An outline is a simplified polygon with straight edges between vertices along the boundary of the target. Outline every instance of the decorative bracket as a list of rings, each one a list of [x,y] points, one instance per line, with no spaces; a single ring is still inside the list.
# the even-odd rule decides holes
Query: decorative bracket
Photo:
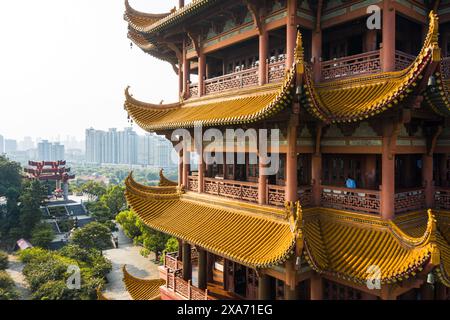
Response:
[[[190,39],[192,42],[195,50],[198,56],[200,55],[200,50],[201,50],[200,46],[199,35],[191,31],[187,31],[187,34]]]
[[[258,30],[259,35],[262,35],[264,31],[263,26],[261,10],[261,7],[257,5],[257,3],[251,0],[244,0],[244,5],[245,3],[252,16],[255,25]]]

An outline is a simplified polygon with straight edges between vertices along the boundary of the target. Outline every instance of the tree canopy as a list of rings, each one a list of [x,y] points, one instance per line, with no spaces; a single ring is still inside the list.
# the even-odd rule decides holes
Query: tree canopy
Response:
[[[108,249],[112,247],[112,242],[110,229],[106,226],[98,222],[91,222],[83,227],[75,230],[71,236],[70,242],[84,249],[92,249],[103,250]]]

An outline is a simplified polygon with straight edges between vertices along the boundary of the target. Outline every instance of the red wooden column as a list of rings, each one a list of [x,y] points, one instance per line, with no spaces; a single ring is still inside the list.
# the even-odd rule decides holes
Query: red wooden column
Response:
[[[183,279],[186,281],[190,280],[192,276],[192,272],[191,253],[191,245],[188,243],[184,241],[183,244],[182,250],[183,268]]]
[[[263,85],[267,83],[268,82],[267,65],[268,50],[269,44],[269,39],[268,32],[267,32],[264,27],[262,31],[261,29],[261,33],[259,36],[259,85]]]
[[[190,164],[190,153],[189,151],[185,149],[183,152],[183,185],[187,188],[189,183],[188,176],[189,176]]]
[[[390,137],[382,137],[382,170],[381,203],[381,217],[386,220],[390,220],[394,217],[395,213],[395,155],[391,153],[390,149],[389,144]]]
[[[180,187],[183,183],[183,152],[182,149],[179,153],[178,171],[178,184]]]
[[[432,208],[434,208],[435,203],[434,198],[434,192],[433,169],[433,157],[432,155],[424,154],[422,157],[422,174],[423,182],[425,190],[425,201],[426,207],[427,209]]]
[[[297,172],[298,168],[297,159],[297,152],[296,148],[297,144],[297,136],[298,122],[299,118],[298,114],[292,114],[288,124],[288,135],[287,133],[288,150],[286,156],[286,180],[285,201],[298,201],[297,178]]]
[[[184,79],[183,74],[183,62],[181,59],[178,64],[179,68],[178,72],[179,82],[179,96],[180,98],[183,92],[184,87],[183,83]]]
[[[316,153],[312,155],[311,169],[312,171],[311,177],[312,179],[312,201],[313,206],[320,206],[321,200],[321,196],[322,192],[321,187],[322,162],[322,154],[320,153]]]
[[[203,290],[207,288],[207,266],[208,268],[207,259],[207,251],[203,249],[198,249],[198,255],[199,253],[198,260],[198,288]]]
[[[190,94],[189,88],[190,74],[190,63],[187,59],[187,46],[186,41],[183,41],[183,87],[184,97],[185,99],[189,98]]]
[[[381,53],[382,71],[395,71],[395,53],[396,47],[395,43],[396,39],[396,12],[392,5],[392,0],[384,0],[383,3],[383,15],[382,36],[383,40]]]
[[[321,277],[316,273],[315,273],[311,276],[310,281],[310,300],[323,300],[323,281]]]
[[[198,60],[198,83],[199,87],[198,90],[198,94],[199,96],[203,96],[204,94],[204,84],[206,77],[206,58],[205,54],[201,52],[199,55]]]
[[[199,193],[203,193],[204,191],[204,185],[205,167],[205,162],[203,158],[203,154],[199,154],[198,171],[198,191]]]
[[[259,167],[258,188],[258,204],[263,205],[267,204],[267,176],[262,174],[263,170],[267,167],[263,164],[263,158],[262,160],[260,156],[259,158]]]
[[[184,2],[186,1],[182,0],[179,0],[179,8],[185,7],[184,6]]]
[[[296,43],[297,25],[296,27],[297,5],[297,0],[287,0],[287,23],[286,30],[287,28],[286,41],[286,52],[287,56],[286,61],[286,68],[290,69],[294,61],[294,56]]]
[[[267,274],[263,274],[259,277],[258,282],[258,300],[270,300],[272,296],[271,291],[271,285],[270,276],[266,275]]]
[[[375,183],[376,173],[376,155],[374,154],[368,154],[370,155],[366,155],[365,164],[365,176],[364,174],[365,182],[365,188],[367,188],[371,189],[376,187]]]
[[[320,82],[321,80],[321,68],[322,46],[322,31],[323,30],[319,29],[317,30],[313,30],[312,35],[312,55],[313,69],[314,81],[316,82]]]

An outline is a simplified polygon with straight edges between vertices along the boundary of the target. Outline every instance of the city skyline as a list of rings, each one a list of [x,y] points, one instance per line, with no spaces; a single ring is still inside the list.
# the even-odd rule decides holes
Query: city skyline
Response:
[[[1,135],[6,139],[20,140],[29,135],[52,141],[57,136],[73,136],[80,140],[84,135],[84,129],[91,126],[99,128],[122,127],[127,126],[127,117],[121,106],[124,100],[123,91],[129,84],[136,96],[145,100],[158,102],[164,99],[178,100],[178,95],[175,89],[178,79],[170,65],[144,53],[136,47],[130,48],[130,41],[122,35],[127,22],[116,23],[123,19],[124,1],[78,1],[70,0],[62,2],[53,0],[45,2],[24,1],[20,2],[1,2],[0,7],[3,12],[20,12],[26,24],[15,24],[15,15],[6,15],[0,22],[0,30],[6,30],[1,35],[5,45],[0,66],[3,75],[0,79],[2,104],[0,121]],[[139,0],[130,0],[133,6],[144,11],[150,9],[165,13],[178,4],[177,0],[163,2]],[[34,25],[34,32],[43,36],[31,38],[27,37],[30,25]],[[12,24],[16,27],[14,33],[6,32]],[[30,46],[36,48],[31,56],[28,49]],[[98,16],[104,17],[101,24],[98,23]],[[43,125],[51,118],[51,125]],[[85,77],[93,71],[95,76]],[[61,14],[54,15],[55,10]]]

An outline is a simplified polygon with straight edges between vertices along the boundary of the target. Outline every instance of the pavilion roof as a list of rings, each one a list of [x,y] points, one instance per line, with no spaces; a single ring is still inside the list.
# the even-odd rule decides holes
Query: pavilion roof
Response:
[[[410,221],[400,227],[397,222],[382,220],[378,217],[371,217],[366,215],[348,213],[336,210],[319,208],[313,210],[309,214],[305,213],[304,234],[304,254],[311,267],[317,272],[339,277],[360,284],[364,284],[374,276],[367,270],[372,266],[379,268],[380,272],[380,279],[382,284],[390,284],[403,281],[418,274],[429,264],[433,266],[443,283],[449,287],[447,275],[450,270],[449,262],[450,246],[441,233],[435,215],[429,211],[427,220],[425,212],[416,213],[415,222],[411,225]]]
[[[178,187],[172,187],[174,191],[170,194],[163,193],[157,194],[148,191],[145,186],[137,184],[130,175],[126,181],[126,190],[125,194],[129,205],[134,210],[141,220],[151,228],[181,239],[216,254],[244,265],[255,268],[265,268],[284,262],[293,249],[296,241],[296,234],[291,229],[287,220],[251,213],[247,210],[229,206],[221,205],[217,202],[213,204],[186,197],[182,193]]]
[[[135,277],[128,272],[125,265],[123,267],[123,279],[126,289],[129,293],[133,300],[160,300],[160,294],[159,287],[163,286],[166,282],[161,279],[142,279]]]
[[[216,0],[193,0],[188,4],[183,7],[178,9],[174,8],[168,13],[159,14],[143,13],[132,8],[128,0],[125,0],[126,12],[125,10],[124,18],[129,24],[129,26],[137,31],[145,33],[153,34],[175,25],[194,15],[218,1]]]
[[[302,39],[299,32],[297,40],[296,58],[294,63],[286,73],[285,78],[281,85],[270,84],[245,90],[233,91],[170,104],[160,105],[142,102],[132,97],[128,87],[125,91],[126,100],[124,105],[125,109],[134,121],[143,129],[149,131],[193,127],[200,124],[204,126],[246,124],[263,120],[272,117],[288,107],[292,103],[296,76],[297,68],[303,66],[303,56]]]
[[[231,205],[216,198],[212,201],[188,194],[184,195],[179,187],[172,187],[172,193],[167,193],[165,188],[159,193],[137,183],[129,176],[126,181],[126,197],[130,206],[149,227],[199,246],[213,253],[252,268],[267,268],[284,262],[295,251],[304,256],[312,268],[319,273],[339,277],[360,284],[365,283],[371,275],[367,271],[370,266],[380,267],[380,283],[389,284],[403,281],[418,274],[430,265],[443,284],[450,286],[450,212],[418,212],[411,215],[403,216],[393,221],[385,221],[380,217],[325,208],[313,208],[302,211],[299,204],[287,203],[285,210],[277,208],[269,208],[251,204],[244,204],[240,207]],[[265,210],[265,214],[260,214],[260,210]]]
[[[360,121],[379,114],[395,106],[412,94],[418,94],[418,84],[433,63],[440,61],[440,50],[438,46],[438,17],[431,11],[428,34],[420,52],[410,66],[403,70],[395,72],[384,72],[372,75],[355,77],[317,84],[312,80],[312,71],[306,67],[305,78],[305,93],[304,106],[317,118],[327,123]]]

